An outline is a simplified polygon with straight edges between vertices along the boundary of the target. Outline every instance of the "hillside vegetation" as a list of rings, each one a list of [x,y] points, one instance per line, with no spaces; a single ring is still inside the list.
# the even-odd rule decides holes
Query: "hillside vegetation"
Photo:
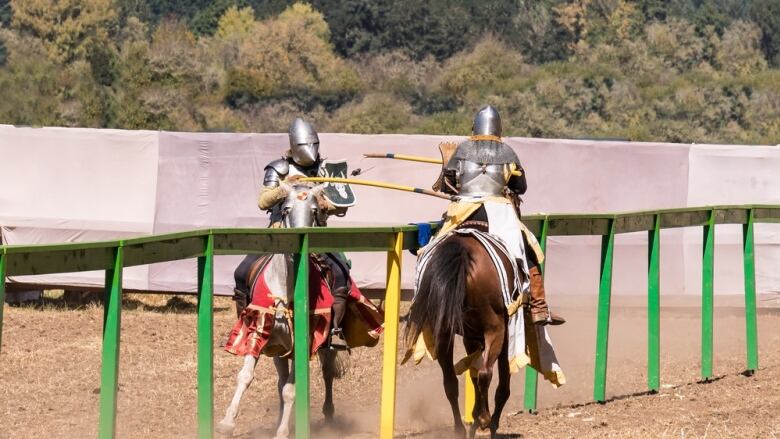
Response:
[[[296,114],[311,118],[319,130],[336,132],[466,134],[474,111],[488,102],[501,110],[507,135],[574,138],[619,138],[651,141],[780,144],[780,0],[516,0],[512,1],[442,0],[323,0],[306,3],[269,0],[0,0],[0,123],[193,131],[282,132]]]

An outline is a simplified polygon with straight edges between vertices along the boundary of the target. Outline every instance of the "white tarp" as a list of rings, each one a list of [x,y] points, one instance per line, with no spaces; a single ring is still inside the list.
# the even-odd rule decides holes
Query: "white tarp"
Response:
[[[0,231],[3,243],[14,244],[92,241],[211,227],[266,227],[267,217],[255,204],[265,164],[282,155],[287,146],[286,134],[227,134],[51,128],[21,128],[0,125]],[[772,147],[695,145],[509,138],[525,167],[529,185],[524,211],[554,213],[598,213],[720,204],[780,204],[780,172],[780,149]],[[435,165],[380,159],[362,159],[362,153],[375,152],[438,156],[438,142],[462,140],[454,136],[321,134],[321,152],[325,157],[348,160],[351,169],[362,168],[363,178],[429,188],[439,171]],[[394,225],[439,219],[448,202],[420,195],[359,186],[354,188],[358,201],[345,218],[333,218],[330,225]],[[548,244],[547,287],[554,292],[580,294],[597,292],[600,237],[551,237]],[[662,231],[662,292],[698,294],[701,274],[701,228]],[[646,288],[646,232],[617,236],[613,288],[616,293],[643,293]],[[125,271],[125,288],[158,291],[195,291],[195,260],[133,268]],[[716,236],[716,293],[742,292],[741,227],[718,226]],[[780,229],[773,225],[756,225],[758,291],[780,291],[780,275],[770,269],[780,261]],[[385,284],[385,254],[352,254],[355,277],[363,287],[380,287]],[[18,278],[14,281],[94,286],[103,284],[102,272]],[[215,264],[216,292],[229,295],[233,288],[232,272],[240,257],[219,257]],[[404,254],[404,288],[412,287],[414,256]]]

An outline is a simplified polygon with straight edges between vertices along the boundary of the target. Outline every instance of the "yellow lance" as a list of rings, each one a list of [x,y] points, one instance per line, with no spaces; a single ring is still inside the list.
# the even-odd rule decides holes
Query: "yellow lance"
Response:
[[[453,201],[456,197],[432,190],[394,184],[368,180],[344,178],[332,177],[301,177],[296,180],[302,182],[327,183],[340,183],[362,185],[410,192],[423,194]]]
[[[362,155],[367,158],[387,158],[408,161],[420,162],[424,163],[437,164],[442,164],[442,160],[435,158],[425,157],[406,155],[390,153],[367,153]],[[518,170],[513,170],[511,175],[517,176],[521,176],[522,172]]]

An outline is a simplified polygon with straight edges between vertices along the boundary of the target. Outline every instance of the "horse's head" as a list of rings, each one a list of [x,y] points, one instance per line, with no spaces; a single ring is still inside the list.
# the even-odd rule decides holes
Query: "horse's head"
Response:
[[[317,198],[324,189],[324,184],[315,185],[315,186],[303,183],[298,183],[292,184],[282,183],[282,186],[287,190],[288,194],[286,199],[282,204],[282,214],[283,228],[323,226],[326,220],[326,213],[321,211],[317,202]]]

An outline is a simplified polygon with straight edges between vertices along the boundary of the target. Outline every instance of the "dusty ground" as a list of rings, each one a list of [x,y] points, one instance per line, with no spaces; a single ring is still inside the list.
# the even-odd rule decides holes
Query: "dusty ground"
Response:
[[[521,413],[523,374],[513,376],[512,395],[502,420],[501,432],[513,438],[522,433],[526,437],[779,437],[780,429],[780,309],[772,298],[760,301],[759,329],[760,369],[753,378],[740,375],[745,367],[744,323],[738,298],[716,298],[714,382],[698,385],[700,324],[697,298],[664,298],[662,305],[662,391],[655,395],[646,395],[646,320],[642,298],[615,298],[611,322],[607,404],[591,404],[595,337],[595,300],[556,297],[557,308],[570,322],[552,330],[552,337],[569,382],[557,391],[540,382],[539,412],[535,415]],[[94,304],[67,306],[55,294],[41,307],[5,307],[3,349],[0,355],[0,438],[26,438],[44,435],[53,438],[95,437],[97,430],[102,309]],[[196,436],[196,323],[192,299],[127,295],[122,317],[122,334],[117,436],[148,439]],[[348,375],[336,384],[336,426],[323,426],[319,408],[322,402],[321,378],[313,373],[313,437],[377,437],[379,411],[378,402],[381,371],[381,346],[352,353]],[[450,431],[451,415],[441,386],[439,368],[429,361],[417,366],[400,366],[396,423],[398,437],[443,437]],[[274,372],[270,361],[263,359],[257,368],[257,379],[248,392],[238,419],[237,435],[246,438],[268,438],[277,415]],[[219,420],[232,394],[241,360],[215,347],[215,415]],[[216,301],[215,328],[220,337],[233,324],[232,302],[223,298]]]

